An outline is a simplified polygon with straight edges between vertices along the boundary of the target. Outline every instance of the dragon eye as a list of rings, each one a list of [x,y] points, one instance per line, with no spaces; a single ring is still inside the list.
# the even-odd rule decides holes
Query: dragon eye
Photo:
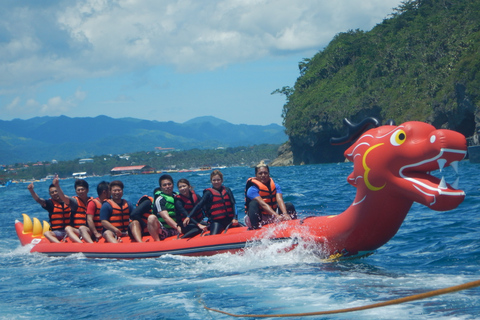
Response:
[[[406,133],[402,130],[401,129],[396,131],[391,135],[390,141],[393,146],[399,146],[404,143],[404,142],[406,139]]]

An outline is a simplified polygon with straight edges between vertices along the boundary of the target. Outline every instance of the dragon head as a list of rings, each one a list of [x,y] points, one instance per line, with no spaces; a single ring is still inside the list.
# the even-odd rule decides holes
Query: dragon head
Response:
[[[465,136],[452,130],[435,129],[432,125],[414,121],[404,123],[398,126],[390,125],[381,126],[367,131],[345,152],[345,157],[354,163],[354,171],[348,178],[349,183],[357,187],[357,198],[369,197],[375,194],[383,197],[387,195],[420,203],[434,210],[442,211],[454,209],[463,201],[465,194],[462,190],[458,190],[456,184],[451,185],[446,183],[444,179],[440,179],[431,175],[431,171],[440,170],[451,165],[456,171],[458,162],[465,157],[467,148]]]

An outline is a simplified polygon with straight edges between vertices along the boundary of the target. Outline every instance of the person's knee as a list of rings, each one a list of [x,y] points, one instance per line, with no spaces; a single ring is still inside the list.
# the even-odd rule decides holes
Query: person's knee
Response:
[[[158,221],[158,218],[154,215],[153,214],[149,216],[147,220],[148,223],[150,224],[155,222]]]
[[[256,200],[251,200],[248,206],[248,214],[250,215],[254,214],[258,214],[259,212],[259,202]]]

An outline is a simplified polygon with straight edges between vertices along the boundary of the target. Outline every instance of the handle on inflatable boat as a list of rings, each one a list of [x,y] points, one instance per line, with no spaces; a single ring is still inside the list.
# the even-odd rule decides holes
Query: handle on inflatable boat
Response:
[[[331,145],[339,145],[348,143],[355,140],[370,126],[374,127],[378,127],[381,123],[375,118],[371,117],[367,117],[357,124],[350,122],[347,118],[343,119],[343,123],[347,128],[347,134],[340,138],[336,138],[332,137],[330,140]]]

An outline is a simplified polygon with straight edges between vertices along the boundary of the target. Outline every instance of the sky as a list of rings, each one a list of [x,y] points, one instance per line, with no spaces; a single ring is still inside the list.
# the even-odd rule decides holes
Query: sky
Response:
[[[95,117],[102,114],[115,118],[130,117],[149,120],[183,122],[202,116],[213,116],[235,124],[267,125],[271,123],[282,124],[282,108],[286,101],[284,95],[270,93],[285,86],[293,86],[299,75],[298,63],[313,56],[327,46],[336,34],[357,29],[368,31],[388,17],[400,5],[401,0],[122,0],[23,0],[0,0],[0,120],[25,119],[41,116]]]

